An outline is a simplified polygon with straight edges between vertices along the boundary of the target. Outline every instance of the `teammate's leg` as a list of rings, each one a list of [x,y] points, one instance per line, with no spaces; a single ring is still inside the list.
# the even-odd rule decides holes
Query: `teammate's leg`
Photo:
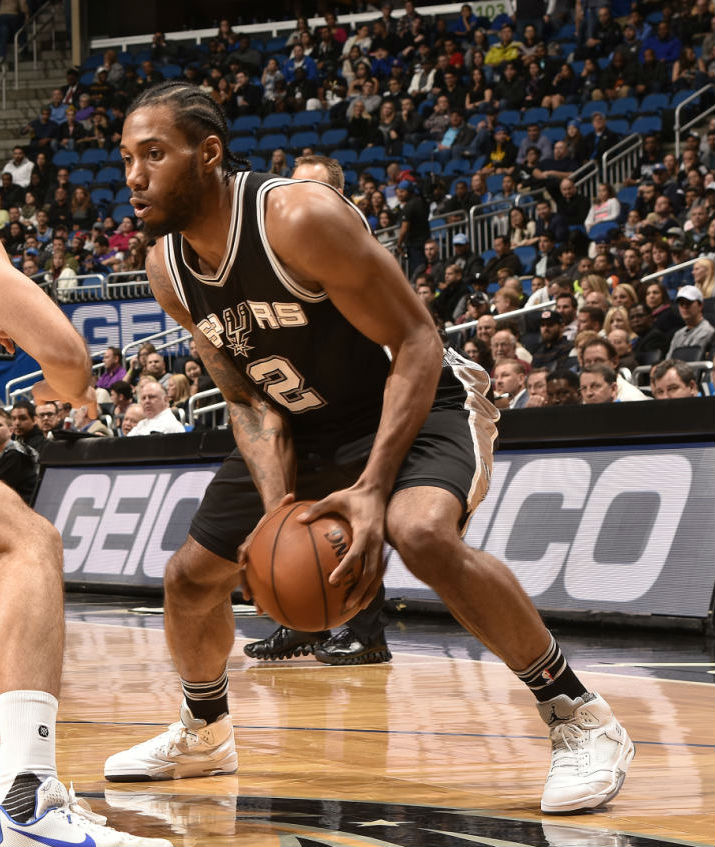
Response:
[[[137,838],[104,826],[105,819],[80,806],[57,778],[55,758],[55,728],[62,664],[64,633],[63,603],[62,548],[60,535],[51,524],[28,507],[14,491],[0,483],[0,512],[3,518],[0,528],[0,640],[4,652],[0,666],[0,841],[10,847],[20,843],[40,842],[46,844],[94,844],[99,847],[172,847],[168,840]]]
[[[412,573],[439,594],[455,618],[511,668],[536,696],[542,717],[550,725],[553,749],[552,766],[542,801],[543,811],[562,812],[602,805],[618,793],[634,751],[632,743],[602,698],[588,692],[568,664],[529,598],[507,566],[488,553],[468,548],[458,533],[464,507],[455,495],[445,489],[425,486],[402,489],[393,496],[387,511],[387,535]],[[590,752],[590,767],[583,767],[583,751]]]

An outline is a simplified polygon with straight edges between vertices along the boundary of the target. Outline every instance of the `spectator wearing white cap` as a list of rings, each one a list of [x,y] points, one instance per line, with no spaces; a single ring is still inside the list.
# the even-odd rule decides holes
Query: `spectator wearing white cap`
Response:
[[[458,265],[462,268],[464,280],[470,281],[483,267],[483,263],[480,257],[475,256],[471,251],[468,236],[464,233],[456,233],[452,240],[453,253],[448,260],[447,264],[454,264]]]
[[[703,316],[703,295],[699,288],[693,285],[686,285],[677,290],[676,301],[679,313],[686,325],[674,333],[667,355],[668,359],[679,358],[673,354],[680,348],[696,348],[698,352],[695,359],[702,359],[706,351],[710,346],[715,335],[715,328]]]

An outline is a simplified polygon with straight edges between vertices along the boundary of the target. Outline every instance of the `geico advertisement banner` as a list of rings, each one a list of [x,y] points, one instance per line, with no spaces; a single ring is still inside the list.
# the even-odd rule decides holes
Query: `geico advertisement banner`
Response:
[[[114,346],[122,349],[130,343],[152,334],[177,327],[177,323],[161,309],[154,299],[113,301],[77,304],[63,304],[61,308],[81,336],[86,338],[92,354],[101,352],[108,346]],[[165,339],[168,342],[173,340],[173,334]]]
[[[588,450],[500,453],[496,458],[490,491],[466,529],[465,539],[472,547],[484,549],[507,562],[539,608],[706,616],[715,581],[713,508],[715,448],[681,445],[675,447]],[[61,531],[65,546],[65,570],[68,581],[159,584],[167,558],[184,542],[191,518],[218,465],[210,464],[135,468],[47,468],[35,507]],[[435,598],[434,594],[408,572],[392,550],[386,577],[388,596]]]

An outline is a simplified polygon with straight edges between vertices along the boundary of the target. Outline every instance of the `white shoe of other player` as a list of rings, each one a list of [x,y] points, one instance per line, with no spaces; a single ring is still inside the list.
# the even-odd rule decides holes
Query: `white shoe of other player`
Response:
[[[552,749],[552,759],[541,802],[542,811],[548,813],[563,813],[599,807],[610,801],[620,790],[635,751],[634,746],[627,733],[614,716],[610,706],[598,694],[588,693],[573,700],[564,694],[537,705],[542,718],[549,726]]]
[[[231,716],[225,715],[208,726],[204,720],[195,718],[184,701],[181,707],[181,721],[169,726],[167,731],[147,741],[110,756],[105,763],[105,778],[110,781],[132,781],[165,780],[235,773],[237,769],[237,757]]]
[[[92,812],[84,800],[77,800],[72,789],[68,791],[56,777],[49,777],[37,788],[34,819],[26,823],[14,821],[0,805],[0,844],[4,847],[27,847],[32,844],[55,845],[59,847],[125,847],[173,847],[171,842],[165,839],[141,837],[121,832],[106,826],[106,818]]]

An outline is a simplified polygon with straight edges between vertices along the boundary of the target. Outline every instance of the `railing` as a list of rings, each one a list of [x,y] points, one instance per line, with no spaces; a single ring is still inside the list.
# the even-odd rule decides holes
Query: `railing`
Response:
[[[647,275],[641,279],[641,283],[647,283],[651,281],[679,271],[689,267],[696,263],[700,257],[696,257],[696,258],[688,260],[660,271],[655,272]]]
[[[595,160],[589,160],[573,173],[570,178],[574,182],[575,188],[590,200],[596,197],[600,177],[598,165]]]
[[[14,90],[19,89],[19,55],[31,45],[33,57],[33,68],[37,69],[38,38],[39,34],[49,27],[50,31],[53,51],[55,49],[54,6],[51,2],[45,2],[26,22],[14,35]],[[25,44],[20,48],[20,40],[23,33],[26,39]],[[46,12],[50,13],[43,21],[39,22],[39,18]]]
[[[642,136],[638,133],[634,133],[624,138],[604,153],[602,159],[602,182],[613,185],[622,183],[631,176],[638,164],[642,150],[643,142]]]
[[[151,334],[142,338],[128,343],[122,350],[122,356],[125,361],[129,361],[128,352],[135,348],[139,350],[143,344],[161,339],[169,339],[162,343],[154,345],[157,351],[164,350],[168,350],[173,347],[178,349],[178,345],[191,339],[191,335],[182,328],[184,327],[177,326]],[[170,336],[178,336],[173,338]]]
[[[462,233],[469,236],[468,230],[468,218],[466,212],[461,213],[447,213],[450,217],[460,214],[460,220],[434,225],[434,221],[447,216],[439,215],[429,220],[430,226],[431,238],[435,239],[438,245],[440,258],[444,258],[452,255],[454,251],[452,249],[452,238],[458,233]]]
[[[93,38],[90,43],[90,50],[103,50],[109,48],[115,48],[125,51],[131,46],[150,46],[153,34],[130,36]],[[267,34],[274,38],[283,33],[287,35],[294,31],[297,22],[293,19],[285,21],[272,21],[263,23],[242,25],[234,27],[234,31],[249,34]],[[190,41],[198,46],[203,39],[210,39],[216,37],[217,27],[196,30],[165,32],[166,41]],[[339,22],[341,26],[371,23],[379,16],[374,12],[366,12],[340,15]],[[459,14],[462,3],[446,3],[429,7],[428,15],[451,14]],[[307,19],[311,31],[325,22],[322,15]],[[503,0],[505,14],[511,14],[513,10],[510,0]],[[391,15],[397,20],[405,14],[404,10],[395,9]]]
[[[144,297],[150,297],[152,293],[145,271],[127,271],[123,272],[115,272],[110,274],[106,277],[105,290],[106,296],[110,299],[124,299]]]
[[[503,200],[497,200],[471,207],[469,211],[469,235],[473,253],[480,254],[491,248],[494,235],[504,235],[508,232],[509,212],[514,206]],[[539,195],[543,194],[543,190],[539,189],[523,196],[531,198],[522,203],[517,200],[516,206],[525,211],[534,208],[542,199]]]
[[[538,311],[555,307],[555,300],[550,300],[536,306],[526,307],[505,313],[493,315],[496,322],[508,320]],[[445,334],[449,335],[460,333],[465,330],[475,327],[479,321],[476,320],[450,326],[444,329]]]
[[[193,425],[197,417],[212,414],[211,428],[215,428],[225,425],[226,421],[225,411],[227,406],[226,401],[222,399],[218,402],[196,407],[197,402],[217,396],[221,398],[221,391],[217,388],[212,388],[197,393],[189,398],[187,405],[187,424]],[[218,411],[224,412],[219,419]]]
[[[0,69],[0,86],[1,92],[2,110],[5,111],[7,102],[7,65],[4,61]]]
[[[715,104],[700,113],[681,127],[680,122],[680,118],[682,110],[687,104],[699,98],[702,94],[711,89],[715,89],[715,83],[708,83],[685,99],[675,108],[674,123],[675,155],[678,160],[680,156],[680,137],[681,133],[698,123],[708,114],[715,111]]]

